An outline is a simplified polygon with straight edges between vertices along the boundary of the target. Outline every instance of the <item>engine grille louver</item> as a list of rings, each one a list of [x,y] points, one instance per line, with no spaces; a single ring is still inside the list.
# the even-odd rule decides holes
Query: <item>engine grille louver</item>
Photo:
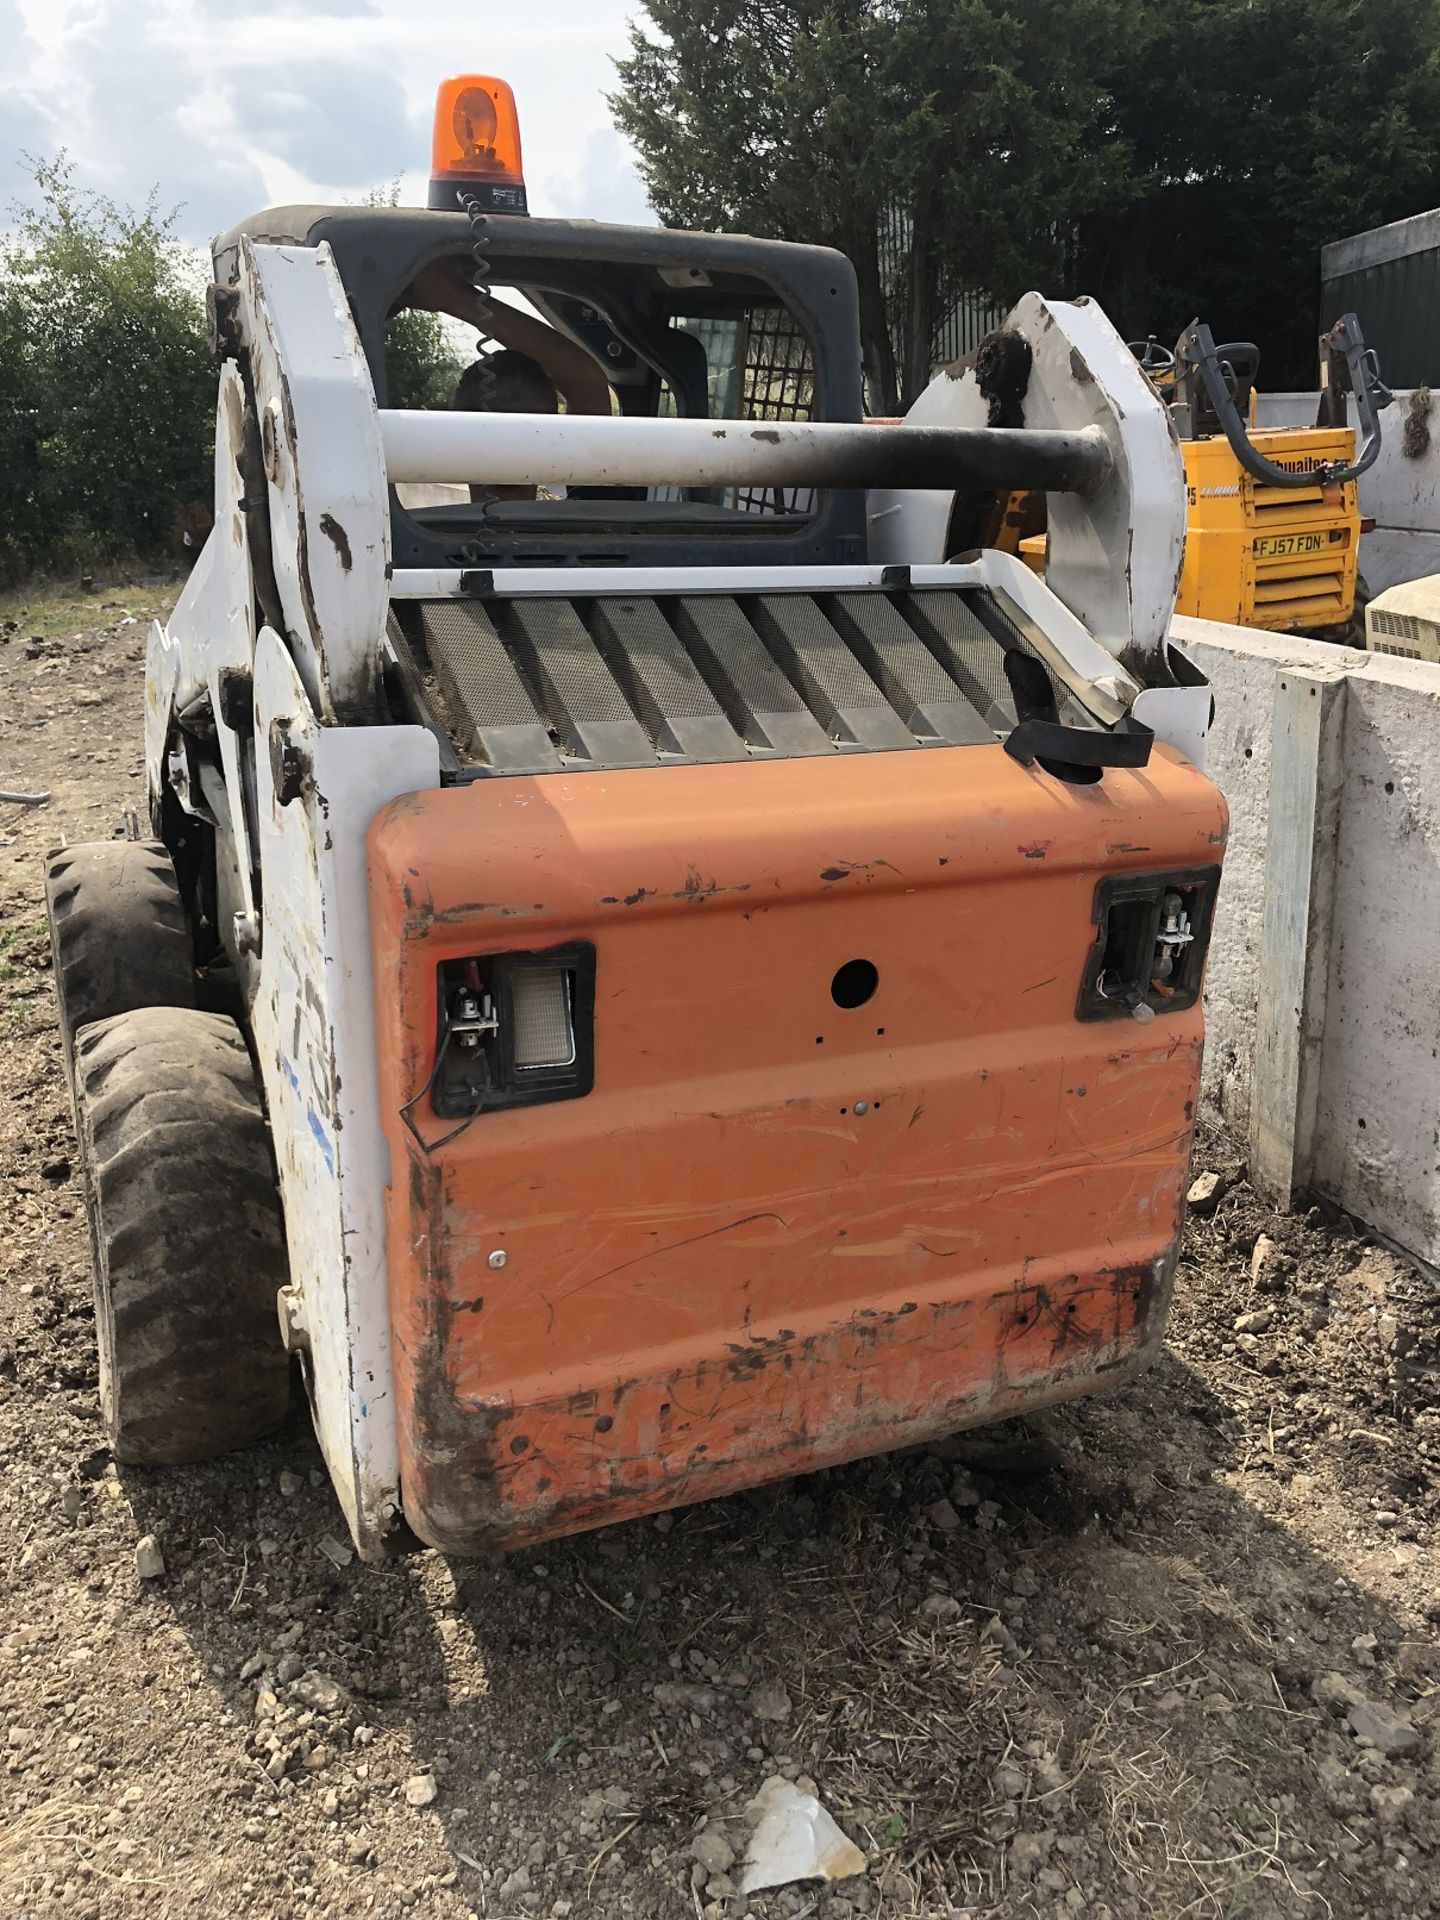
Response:
[[[391,645],[428,683],[458,749],[483,772],[521,773],[992,743],[1015,722],[1003,665],[1007,649],[1032,650],[986,589],[928,588],[909,591],[567,598],[541,595],[397,602],[390,615]],[[1072,724],[1087,720],[1057,687]]]

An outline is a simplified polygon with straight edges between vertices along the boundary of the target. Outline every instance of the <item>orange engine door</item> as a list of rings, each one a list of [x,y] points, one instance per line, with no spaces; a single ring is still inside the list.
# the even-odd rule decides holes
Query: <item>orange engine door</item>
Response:
[[[1225,832],[1225,803],[1205,777],[1166,747],[1144,769],[1073,787],[983,746],[486,780],[396,800],[371,827],[370,856],[381,1091],[392,1162],[387,1245],[405,1516],[421,1538],[448,1551],[521,1544],[914,1441],[1119,1380],[1159,1344],[1177,1241],[1202,1038],[1200,1006],[1165,1005],[1150,1019],[1077,1017],[1082,977],[1096,944],[1096,886],[1109,875],[1216,868]],[[483,1112],[468,1123],[433,1111],[440,969],[569,943],[593,949],[593,1088],[580,1096]]]

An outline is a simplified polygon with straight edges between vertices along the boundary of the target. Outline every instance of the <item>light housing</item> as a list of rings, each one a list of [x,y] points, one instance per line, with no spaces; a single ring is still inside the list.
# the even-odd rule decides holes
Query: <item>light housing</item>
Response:
[[[517,109],[509,83],[489,75],[459,75],[445,79],[437,90],[428,206],[433,209],[522,214],[528,213]]]
[[[429,1083],[436,1115],[471,1119],[499,1110],[585,1097],[592,1089],[594,1074],[595,947],[584,941],[538,950],[517,950],[441,962],[437,984],[439,1024],[436,1063]]]

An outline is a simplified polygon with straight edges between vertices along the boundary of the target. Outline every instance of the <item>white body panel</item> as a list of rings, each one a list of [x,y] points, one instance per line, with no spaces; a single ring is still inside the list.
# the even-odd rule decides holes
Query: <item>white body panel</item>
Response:
[[[375,398],[368,369],[330,249],[252,244],[247,239],[242,250],[242,301],[248,309],[246,335],[254,341],[255,377],[277,584],[291,649],[312,704],[324,719],[368,714],[373,710],[380,643],[386,621],[390,528]]]
[[[1033,292],[1020,301],[1004,325],[1027,340],[1034,358],[1023,402],[1025,427],[1092,431],[1103,435],[1112,452],[1113,466],[1106,486],[1088,495],[1049,494],[1047,582],[1106,649],[1133,662],[1163,658],[1182,560],[1186,507],[1183,460],[1167,409],[1100,308],[1090,301],[1048,301]],[[953,494],[893,488],[872,493],[869,512],[871,557],[894,564],[944,561]],[[962,428],[986,425],[989,404],[969,370],[959,376],[941,372],[906,416],[909,424]]]
[[[437,741],[421,727],[342,728],[319,725],[289,654],[271,630],[263,629],[255,657],[257,737],[266,741],[277,726],[310,765],[303,792],[283,806],[275,795],[268,752],[257,756],[258,840],[265,881],[264,940],[251,1016],[256,1055],[266,1094],[284,1203],[292,1289],[297,1289],[309,1344],[309,1379],[319,1439],[338,1495],[362,1552],[379,1554],[399,1512],[398,1464],[390,1376],[389,1318],[384,1241],[384,1200],[390,1172],[379,1116],[365,834],[377,811],[395,796],[439,784]]]

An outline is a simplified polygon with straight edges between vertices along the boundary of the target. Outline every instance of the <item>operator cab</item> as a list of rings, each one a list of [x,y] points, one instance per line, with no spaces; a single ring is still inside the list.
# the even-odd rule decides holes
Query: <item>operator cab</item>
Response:
[[[437,109],[430,207],[279,208],[247,220],[215,243],[216,282],[238,283],[240,238],[331,249],[356,321],[380,408],[392,405],[385,343],[398,315],[415,309],[441,313],[467,355],[482,351],[471,395],[450,403],[509,411],[584,411],[643,417],[858,422],[863,416],[858,301],[854,271],[844,256],[827,248],[732,236],[528,216],[512,97],[503,82],[471,78],[442,87]],[[534,500],[487,496],[487,489],[391,488],[392,560],[396,570],[574,565],[850,565],[866,559],[864,495],[855,489],[571,487],[559,471]],[[546,374],[554,361],[573,376],[553,381],[558,400],[510,406],[486,372],[511,341]]]

